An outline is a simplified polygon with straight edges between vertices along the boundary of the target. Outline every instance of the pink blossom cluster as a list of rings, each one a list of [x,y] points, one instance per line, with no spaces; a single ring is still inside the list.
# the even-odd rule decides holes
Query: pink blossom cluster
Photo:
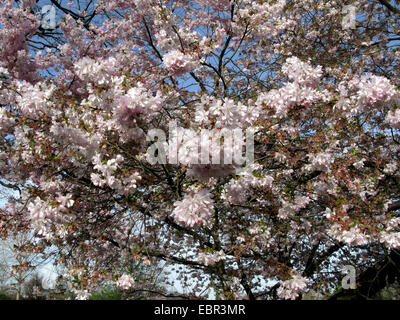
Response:
[[[305,196],[296,196],[294,202],[288,201],[282,199],[282,204],[278,211],[278,217],[281,219],[287,219],[294,216],[294,215],[302,209],[304,209],[309,204],[311,200],[309,197]]]
[[[78,57],[82,57],[89,56],[94,57],[105,56],[104,48],[99,44],[101,43],[96,44],[92,43],[92,45],[88,47],[88,38],[92,38],[91,37],[90,31],[85,29],[81,20],[77,20],[73,18],[69,13],[59,24],[59,27],[67,40],[66,46],[62,47],[64,53],[68,53],[68,55],[64,61],[67,66],[69,66],[71,62],[67,59],[72,55],[78,55]],[[79,59],[74,59],[73,63],[74,62]],[[71,68],[71,73],[74,70]]]
[[[399,233],[400,218],[396,217],[398,218],[392,218],[386,222],[386,228],[379,233],[379,241],[389,248],[392,249],[396,249],[400,248],[400,231]]]
[[[100,63],[89,57],[83,57],[83,58],[76,62],[75,63],[75,71],[79,78],[83,79],[82,80],[86,79],[92,75],[97,74],[100,68]]]
[[[385,165],[383,172],[387,174],[395,174],[395,173],[398,169],[398,163],[397,165],[396,161],[391,161]]]
[[[14,7],[14,1],[10,0],[2,1],[2,5],[0,8],[0,25],[2,26],[0,30],[0,42],[7,45],[0,45],[0,67],[5,67],[8,69],[9,73],[18,78],[29,81],[33,81],[37,79],[36,65],[33,59],[29,59],[27,40],[33,37],[40,25],[40,21],[37,14],[36,15],[31,12],[31,6],[35,5],[32,1],[26,2],[19,7]]]
[[[226,37],[227,27],[223,25],[218,25],[215,29],[213,35],[213,37],[204,37],[200,40],[199,45],[199,49],[201,50],[201,54],[204,56],[210,55],[210,54],[213,50],[217,50],[219,49],[221,45],[223,45],[225,37]]]
[[[116,281],[116,285],[120,288],[124,290],[128,290],[134,286],[135,285],[135,281],[132,277],[132,276],[125,274],[124,274]]]
[[[390,110],[387,114],[385,119],[388,124],[392,127],[398,129],[400,128],[400,109],[395,109],[397,110]]]
[[[98,85],[110,85],[112,81],[113,76],[116,76],[120,67],[116,58],[112,57],[102,60],[98,61],[94,59],[87,57],[83,57],[83,58],[74,63],[74,70],[77,76],[82,80],[86,82],[92,82]]]
[[[9,73],[7,69],[3,67],[0,67],[0,81],[3,82],[3,78],[8,77],[9,75]]]
[[[197,0],[196,2],[200,5],[205,7],[209,7],[209,6],[213,7],[214,10],[221,11],[225,10],[232,2],[232,0],[222,0],[218,1],[208,0]]]
[[[300,86],[305,87],[315,88],[319,82],[323,74],[321,66],[313,67],[308,63],[303,62],[297,57],[289,57],[285,62],[282,67],[281,72],[287,76],[291,80],[296,84]]]
[[[396,249],[400,248],[400,232],[391,232],[383,231],[379,234],[379,238],[380,242],[384,244],[387,248],[392,249]]]
[[[192,153],[191,159],[185,159],[184,150],[188,150],[195,151],[196,147],[200,150],[198,162],[202,163],[201,154],[201,150],[209,150],[208,155],[206,152],[204,156],[205,162],[221,164],[224,163],[226,164],[235,163],[235,156],[241,151],[241,147],[243,143],[243,135],[235,136],[231,130],[225,129],[220,130],[216,129],[212,130],[201,130],[192,136],[192,138],[188,144],[183,144],[178,151],[178,156],[182,155],[182,163],[192,164],[197,162],[195,158],[196,152]],[[186,157],[189,156],[186,152]],[[192,134],[189,131],[188,134]]]
[[[337,181],[333,180],[335,179],[330,179],[330,181],[326,182],[320,181],[316,181],[313,185],[314,190],[313,195],[311,195],[312,200],[313,199],[317,199],[322,196],[326,194],[336,194]]]
[[[120,178],[116,176],[116,172],[120,165],[124,160],[123,156],[119,155],[115,158],[102,162],[100,154],[96,154],[93,158],[94,169],[101,173],[91,173],[91,180],[94,185],[102,187],[102,186],[107,185],[111,188],[117,190],[119,193],[127,195],[136,190],[137,186],[137,182],[142,178],[137,171],[132,174],[126,174]]]
[[[388,107],[399,102],[400,95],[396,87],[387,78],[368,73],[361,76],[356,76],[350,80],[341,82],[338,86],[338,90],[340,94],[340,98],[337,104],[338,107],[344,110],[348,110],[351,112],[361,110],[365,110],[378,108],[384,106]],[[394,119],[387,118],[387,121],[391,121]]]
[[[243,147],[250,148],[249,146],[252,141],[248,137],[244,135],[241,129],[230,130],[225,128],[212,130],[202,129],[196,131],[180,128],[170,132],[170,145],[168,149],[172,151],[168,156],[170,162],[177,162],[180,164],[188,166],[188,175],[202,180],[206,180],[212,177],[222,177],[231,173],[245,163],[251,161],[246,157],[248,150],[246,150],[246,156],[243,155]],[[173,146],[176,140],[177,146]],[[174,154],[173,150],[177,151]]]
[[[316,154],[308,154],[310,163],[305,166],[305,170],[308,171],[313,171],[318,170],[326,172],[329,172],[330,170],[331,165],[334,163],[335,159],[333,152],[330,150],[325,150],[324,152],[320,152]]]
[[[68,286],[71,290],[71,292],[75,294],[75,300],[89,300],[91,294],[89,288],[83,288],[77,283],[77,279],[80,279],[86,275],[87,275],[87,268],[75,265],[68,267],[62,276],[67,282]]]
[[[91,179],[93,183],[97,186],[102,186],[105,184],[109,185],[110,187],[114,187],[116,183],[117,183],[113,174],[117,169],[119,163],[123,162],[124,158],[120,155],[113,159],[107,160],[104,164],[101,160],[101,155],[97,153],[93,158],[94,169],[100,171],[101,175],[94,173],[91,174]]]
[[[262,37],[275,36],[295,25],[295,21],[283,15],[279,15],[284,11],[286,5],[286,1],[280,0],[273,3],[265,2],[243,1],[243,6],[239,9],[237,14],[240,20],[236,23],[233,24],[233,29],[235,30],[240,28],[243,24],[248,23],[252,26],[253,30],[252,34],[255,39],[262,39]]]
[[[296,106],[303,106],[308,107],[317,102],[327,102],[331,100],[332,96],[327,89],[320,90],[316,87],[322,75],[322,71],[320,66],[315,68],[295,57],[292,57],[287,59],[285,64],[282,67],[282,73],[286,75],[292,82],[288,82],[282,87],[278,89],[273,89],[266,93],[262,93],[258,98],[256,104],[259,106],[267,106],[275,110],[275,116],[279,118],[285,117],[290,109]]]
[[[301,293],[307,288],[308,279],[305,278],[299,275],[295,275],[290,279],[282,282],[280,286],[277,291],[278,296],[283,299],[288,300],[295,300],[299,295]]]
[[[199,262],[207,266],[213,265],[218,262],[226,259],[226,256],[223,250],[221,250],[212,254],[205,252],[201,252],[198,254],[198,258]]]
[[[240,180],[232,180],[226,185],[222,194],[221,197],[223,199],[228,203],[238,205],[245,202],[248,196],[248,190],[246,190],[247,185],[245,181],[238,179]]]
[[[6,132],[11,128],[12,128],[15,123],[15,119],[7,116],[7,110],[4,108],[0,108],[0,134],[2,131]],[[0,105],[1,103],[1,97],[0,98]],[[1,95],[1,91],[0,94]]]
[[[259,224],[255,224],[248,229],[248,231],[250,235],[252,240],[253,240],[257,243],[258,247],[255,248],[257,252],[259,250],[256,248],[269,248],[273,245],[274,241],[271,228],[267,226]]]
[[[358,103],[360,106],[371,107],[376,107],[383,104],[388,105],[399,102],[399,93],[395,86],[390,83],[389,79],[379,76],[368,74],[362,76],[358,84],[359,91],[358,92]]]
[[[85,289],[86,290],[80,290],[74,289],[72,290],[75,295],[75,300],[89,300],[90,296],[91,295],[89,291]]]
[[[257,177],[250,173],[245,173],[240,175],[238,179],[231,179],[225,186],[222,192],[221,197],[227,204],[232,204],[239,205],[245,202],[247,198],[251,195],[251,189],[255,189],[260,188],[264,190],[272,189],[272,184],[274,180],[272,176],[266,175],[263,177]]]
[[[200,43],[202,39],[201,35],[197,31],[191,30],[188,26],[183,26],[175,29],[168,25],[162,25],[160,30],[155,34],[157,45],[161,50],[166,51],[175,52],[175,48],[181,46],[181,44],[186,45]],[[181,53],[181,51],[176,51],[177,54]],[[164,57],[167,56],[168,58],[168,52]]]
[[[3,75],[0,74],[0,104],[5,105],[9,104],[10,103],[14,103],[15,101],[16,96],[15,92],[9,89],[7,85],[7,82],[9,82],[7,78],[8,73],[3,73]],[[1,125],[0,127],[1,129]]]
[[[182,223],[189,227],[205,225],[214,214],[214,203],[212,199],[212,195],[208,189],[202,189],[198,191],[193,191],[189,193],[184,195],[183,199],[174,203],[174,208],[173,213],[175,221]]]
[[[64,238],[67,233],[64,226],[67,222],[72,221],[73,217],[69,212],[74,203],[74,201],[71,194],[63,195],[60,194],[54,201],[45,201],[37,197],[34,200],[30,201],[27,207],[28,211],[28,216],[32,225],[36,230],[38,234],[49,240],[55,238]]]
[[[138,123],[144,123],[148,122],[154,118],[159,110],[162,108],[163,100],[162,94],[159,90],[154,94],[150,93],[143,85],[139,84],[137,86],[132,88],[116,102],[116,105],[113,111],[115,118],[123,125],[128,127],[137,126]]]
[[[358,225],[356,225],[345,231],[340,224],[333,223],[327,231],[327,234],[337,240],[345,243],[352,246],[366,245],[371,241],[371,237],[367,234],[363,232]]]
[[[51,107],[53,104],[52,97],[56,88],[55,84],[50,84],[42,82],[37,83],[34,85],[24,81],[22,81],[17,83],[17,89],[19,93],[16,98],[16,102],[18,105],[18,109],[24,114],[34,119],[38,119],[45,114],[48,114],[55,117],[58,113],[57,109]]]
[[[171,74],[176,75],[181,75],[188,72],[192,71],[198,67],[198,60],[191,54],[185,54],[178,50],[173,50],[164,55],[163,60],[165,67],[169,70]]]
[[[233,99],[225,98],[224,100],[215,98],[211,96],[202,96],[200,102],[196,104],[195,121],[198,125],[209,127],[211,122],[213,124],[213,128],[235,128],[239,127],[244,128],[253,126],[259,117],[261,110],[260,106],[255,105],[250,102],[246,105],[239,101],[234,101]]]
[[[98,152],[99,146],[101,139],[101,133],[99,132],[90,133],[86,131],[77,128],[74,122],[78,122],[82,121],[77,113],[73,112],[69,113],[70,117],[68,123],[60,123],[55,121],[50,127],[47,137],[51,139],[53,146],[56,146],[63,143],[69,143],[70,145],[69,149],[59,154],[69,154],[69,152],[74,151],[88,161],[90,161],[94,155]],[[78,167],[82,167],[84,165],[80,159],[72,158],[69,160]],[[38,136],[36,140],[40,140]]]

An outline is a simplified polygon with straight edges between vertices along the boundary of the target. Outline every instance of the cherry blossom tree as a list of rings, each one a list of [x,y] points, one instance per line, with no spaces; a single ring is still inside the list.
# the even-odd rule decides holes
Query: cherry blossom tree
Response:
[[[298,299],[309,290],[327,293],[340,284],[344,265],[355,265],[361,272],[400,246],[399,147],[400,142],[399,73],[400,8],[398,1],[348,0],[256,0],[200,0],[22,1],[2,0],[0,7],[0,139],[0,182],[4,187],[17,190],[21,195],[2,211],[0,229],[6,233],[12,221],[33,229],[43,244],[60,248],[58,262],[66,265],[80,299],[104,282],[113,281],[127,291],[136,285],[131,276],[118,273],[121,259],[150,264],[166,263],[173,279],[190,289],[187,298],[206,298],[207,287],[212,287],[214,296],[226,299]],[[216,138],[225,148],[211,147],[212,154],[225,159],[233,149],[244,151],[243,145],[229,144],[227,136],[237,129],[252,133],[254,161],[223,163],[201,163],[188,161],[204,141],[194,136],[204,132],[225,133]],[[150,161],[148,152],[156,145],[158,157],[171,148],[162,138],[149,135],[152,130],[161,130],[171,137],[183,131],[169,132],[172,123],[192,134],[190,139],[165,156],[166,161]],[[44,5],[54,6],[57,14],[55,29],[43,28],[41,9]],[[354,9],[353,24],[345,24],[350,7]]]
[[[0,241],[1,254],[0,259],[0,269],[2,281],[1,285],[4,291],[11,293],[15,293],[15,299],[18,300],[25,296],[28,283],[34,278],[37,271],[46,263],[46,259],[51,257],[51,253],[44,254],[44,249],[33,235],[25,232],[18,232],[20,233],[10,235],[7,239]]]

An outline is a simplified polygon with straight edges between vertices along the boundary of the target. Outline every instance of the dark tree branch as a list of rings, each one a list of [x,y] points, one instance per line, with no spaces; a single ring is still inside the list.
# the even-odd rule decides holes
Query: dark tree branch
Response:
[[[385,0],[379,0],[380,3],[384,6],[390,11],[396,14],[400,14],[400,10],[392,5],[391,5],[389,1]]]

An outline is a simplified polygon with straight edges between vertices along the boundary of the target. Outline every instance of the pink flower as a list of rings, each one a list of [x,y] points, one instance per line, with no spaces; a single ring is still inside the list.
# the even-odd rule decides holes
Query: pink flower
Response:
[[[60,194],[57,199],[58,203],[59,201],[60,207],[58,207],[62,210],[66,210],[68,208],[72,207],[74,203],[74,201],[72,198],[72,194],[70,194],[64,195],[66,196]]]
[[[337,240],[345,243],[351,246],[356,246],[368,244],[370,240],[370,236],[362,232],[360,228],[357,225],[353,227],[348,230],[342,230],[341,226],[337,224],[333,224],[327,232],[329,236],[331,236]]]
[[[202,252],[198,254],[199,262],[203,263],[206,266],[212,265],[222,260],[226,260],[226,256],[223,250],[221,250],[213,254],[210,254]]]
[[[400,248],[400,232],[390,232],[382,231],[379,236],[379,238],[380,242],[386,244],[384,245],[390,249],[396,249]]]
[[[359,105],[364,106],[368,106],[375,107],[381,104],[389,104],[398,101],[399,95],[397,89],[392,85],[388,79],[383,77],[368,74],[361,77],[358,86],[359,89],[358,94],[358,101]]]
[[[377,108],[384,106],[389,106],[399,102],[399,92],[395,86],[391,84],[390,80],[381,76],[376,76],[369,73],[359,77],[357,76],[349,81],[344,81],[339,84],[338,89],[342,97],[337,105],[341,109],[346,110],[350,109],[352,111],[365,110]],[[388,123],[397,127],[395,118],[398,117],[398,114],[394,115],[390,111],[386,119]]]
[[[181,51],[177,50],[173,50],[165,55],[163,60],[165,66],[172,74],[176,75],[180,75],[189,72],[193,70],[197,67],[196,59],[191,55],[187,54],[183,54]]]
[[[122,125],[129,126],[135,125],[137,121],[148,122],[154,118],[157,114],[157,112],[161,109],[163,101],[162,96],[160,92],[158,92],[154,95],[141,85],[140,84],[128,90],[128,92],[117,101],[116,106],[114,110],[115,117]]]
[[[289,110],[295,106],[300,105],[308,107],[317,102],[328,102],[331,98],[331,94],[326,90],[317,90],[317,86],[322,76],[322,70],[321,65],[315,68],[295,57],[292,57],[287,59],[281,70],[291,81],[279,89],[273,89],[266,93],[260,94],[257,100],[256,105],[260,106],[263,105],[269,106],[275,109],[276,115],[274,116],[281,118],[286,116]]]
[[[90,292],[89,294],[88,290],[76,290],[75,292],[76,296],[75,299],[78,300],[89,300],[90,296]]]
[[[129,275],[124,274],[117,280],[116,285],[122,289],[125,290],[127,290],[133,287],[135,283],[134,279]]]
[[[399,129],[400,127],[400,109],[395,109],[397,110],[390,110],[386,116],[385,120],[388,124],[394,128]]]
[[[287,75],[290,80],[299,85],[304,86],[308,86],[314,88],[318,83],[322,75],[322,67],[318,66],[315,68],[295,57],[289,57],[286,61],[282,67],[282,72]]]
[[[175,208],[173,212],[175,221],[180,222],[190,227],[197,225],[203,225],[213,214],[214,210],[213,206],[213,202],[211,193],[208,190],[204,189],[196,193],[193,192],[184,196],[183,200],[174,202]]]
[[[295,275],[292,279],[288,280],[282,282],[281,286],[278,288],[277,293],[280,298],[288,300],[293,300],[297,298],[299,294],[300,293],[306,289],[307,287],[308,280],[305,278],[299,275]]]
[[[310,164],[306,165],[305,169],[311,171],[319,170],[322,171],[329,172],[331,166],[334,162],[335,161],[334,154],[328,150],[326,150],[326,151],[315,154],[309,154]]]

